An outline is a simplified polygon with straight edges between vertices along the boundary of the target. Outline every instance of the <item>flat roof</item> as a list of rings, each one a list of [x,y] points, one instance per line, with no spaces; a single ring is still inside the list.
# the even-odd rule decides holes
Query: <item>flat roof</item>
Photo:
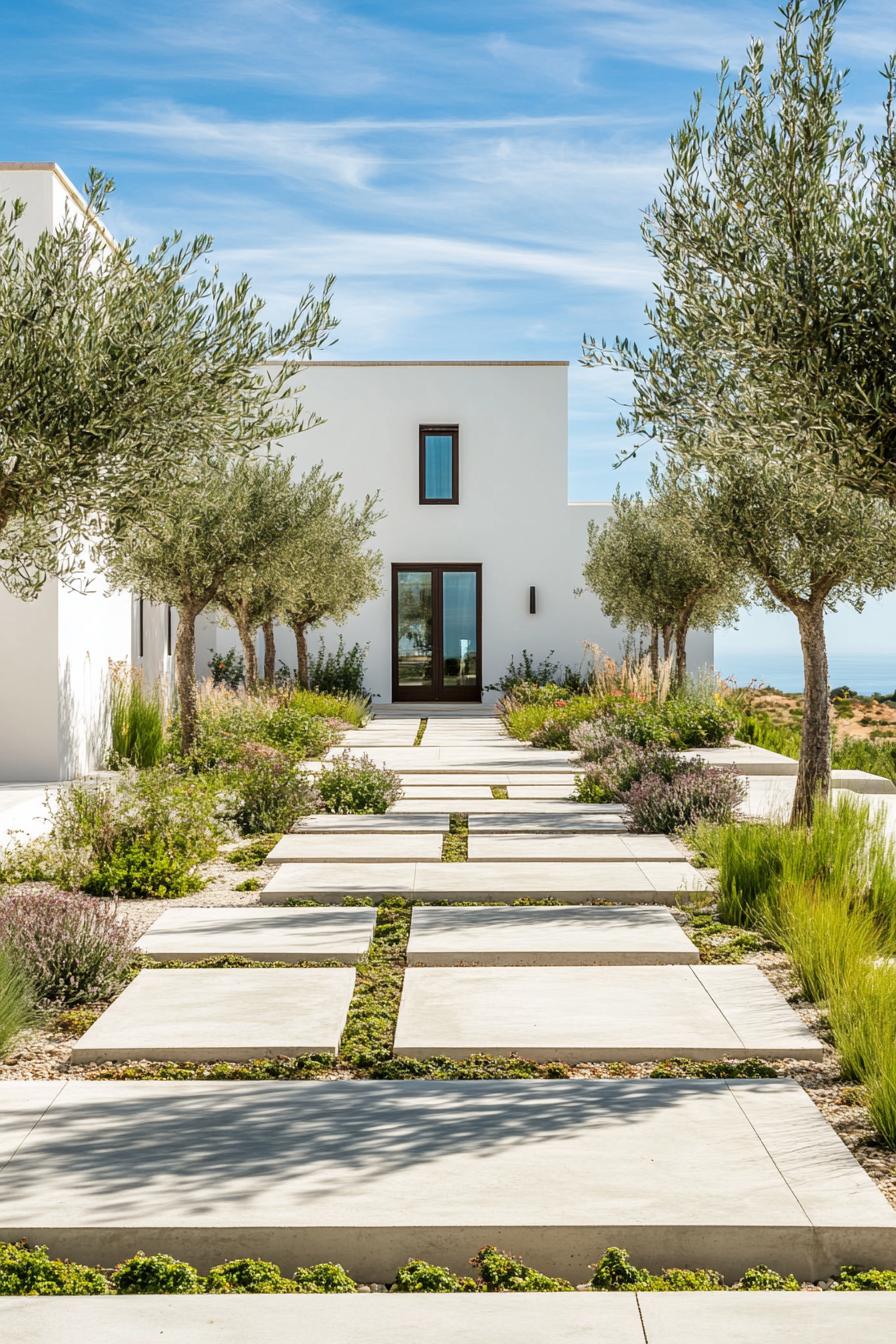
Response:
[[[54,162],[0,162],[0,172],[9,171],[48,171],[55,176],[72,201],[80,210],[88,221],[94,225],[111,247],[118,249],[118,243],[100,219],[89,208],[82,194],[74,185],[59,165]]]

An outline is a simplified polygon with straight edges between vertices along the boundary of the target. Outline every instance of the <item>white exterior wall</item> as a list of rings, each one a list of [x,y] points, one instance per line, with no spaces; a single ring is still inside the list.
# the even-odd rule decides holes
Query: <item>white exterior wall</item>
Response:
[[[90,591],[80,594],[51,579],[34,602],[22,602],[0,587],[0,627],[3,631],[3,656],[0,660],[0,781],[49,782],[92,770],[102,763],[107,741],[106,690],[109,660],[129,660],[131,643],[130,596],[106,594],[103,576],[87,571]],[[27,207],[18,227],[26,244],[32,247],[43,230],[57,226],[71,209],[83,214],[83,203],[55,165],[0,165],[0,200],[22,199]]]
[[[296,458],[297,474],[321,460],[328,472],[341,471],[347,499],[359,500],[379,490],[385,515],[376,538],[383,555],[382,592],[337,630],[325,625],[318,632],[331,647],[341,633],[346,643],[368,645],[367,686],[381,700],[391,699],[391,564],[456,563],[482,564],[482,684],[494,683],[525,647],[539,660],[552,649],[560,665],[580,666],[586,641],[594,641],[612,654],[618,654],[627,632],[612,629],[595,596],[581,589],[588,520],[606,520],[609,505],[567,503],[567,367],[565,363],[350,363],[315,361],[302,375],[304,405],[324,417],[327,423],[283,443],[283,452]],[[419,425],[459,424],[459,505],[419,504]],[[204,674],[212,637],[218,650],[240,646],[234,631],[204,627],[197,632],[197,665]],[[689,650],[693,667],[712,661],[712,637],[696,635]],[[294,667],[294,641],[289,630],[278,631],[278,658]],[[536,588],[536,615],[529,614],[529,585]]]

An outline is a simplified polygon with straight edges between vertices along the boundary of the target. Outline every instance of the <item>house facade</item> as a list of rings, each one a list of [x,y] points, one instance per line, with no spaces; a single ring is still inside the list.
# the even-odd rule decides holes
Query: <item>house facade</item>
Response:
[[[567,498],[567,364],[559,361],[314,361],[297,378],[297,394],[325,423],[283,442],[277,450],[295,459],[298,474],[318,462],[341,475],[347,500],[378,493],[382,518],[375,543],[383,558],[380,592],[337,629],[326,625],[310,634],[312,655],[319,637],[331,649],[339,637],[366,650],[366,685],[377,701],[465,702],[495,699],[494,683],[525,648],[538,660],[551,652],[559,665],[580,666],[590,641],[618,655],[626,633],[612,628],[594,595],[581,591],[588,521],[607,518],[608,504],[570,503]],[[57,780],[97,767],[105,751],[105,698],[111,660],[142,666],[146,681],[169,684],[177,613],[131,595],[108,593],[101,574],[94,574],[85,593],[50,582],[35,603],[23,603],[0,588],[0,613],[8,656],[0,661],[0,780]],[[30,242],[84,202],[56,165],[0,165],[0,199],[24,199],[23,234]],[[211,614],[197,622],[197,674],[205,677],[211,655],[239,648],[235,630]],[[691,668],[712,663],[712,635],[697,631],[688,643]],[[277,659],[294,671],[296,645],[289,629],[277,629]]]

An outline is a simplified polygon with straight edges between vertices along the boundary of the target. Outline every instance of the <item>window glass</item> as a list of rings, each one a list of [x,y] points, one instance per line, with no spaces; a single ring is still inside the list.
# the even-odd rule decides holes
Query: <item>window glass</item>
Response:
[[[453,467],[453,436],[449,434],[427,433],[424,437],[424,495],[427,500],[451,500],[454,494]]]

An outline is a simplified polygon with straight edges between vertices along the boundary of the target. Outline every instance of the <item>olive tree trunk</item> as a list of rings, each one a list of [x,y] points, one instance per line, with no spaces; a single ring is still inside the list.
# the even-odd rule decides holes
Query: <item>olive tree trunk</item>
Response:
[[[264,640],[264,658],[263,675],[264,681],[267,686],[273,687],[275,683],[276,671],[276,649],[274,621],[268,618],[262,625]]]
[[[798,621],[804,668],[804,690],[802,735],[800,755],[791,819],[792,824],[811,824],[815,804],[819,798],[827,798],[830,789],[831,775],[830,705],[829,699],[828,668],[823,599],[811,598],[793,609]]]
[[[291,619],[289,623],[295,637],[297,658],[297,680],[300,686],[306,689],[310,689],[309,682],[309,667],[306,632],[306,623],[297,619]]]
[[[258,682],[258,665],[255,641],[255,628],[240,609],[235,609],[231,613],[238,631],[243,649],[244,665],[244,682],[247,691],[251,693],[257,690]]]
[[[658,676],[659,666],[659,628],[655,625],[650,627],[649,655],[650,665],[650,670],[655,680]]]
[[[675,647],[674,680],[676,687],[682,687],[687,677],[687,651],[686,646],[689,627],[689,622],[687,618],[681,620],[676,624],[675,635]]]
[[[197,699],[195,675],[195,621],[201,609],[181,606],[179,613],[175,644],[175,679],[178,702],[181,753],[186,756],[190,754],[195,742],[197,727]]]

